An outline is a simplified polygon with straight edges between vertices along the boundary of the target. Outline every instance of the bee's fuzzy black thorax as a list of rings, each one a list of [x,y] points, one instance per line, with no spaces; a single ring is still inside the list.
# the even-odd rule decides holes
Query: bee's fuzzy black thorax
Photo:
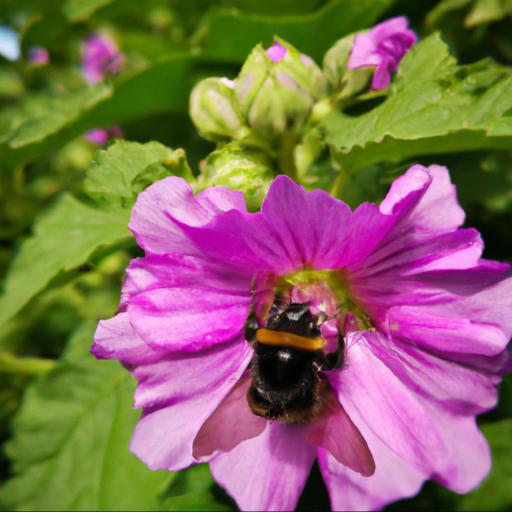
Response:
[[[254,355],[251,365],[252,382],[248,392],[248,402],[253,413],[278,422],[287,423],[311,423],[318,415],[322,408],[321,392],[322,382],[321,370],[330,368],[332,357],[323,350],[304,350],[289,346],[263,344],[256,340],[254,344]],[[317,338],[321,336],[316,317],[311,312],[308,304],[291,303],[282,307],[273,307],[266,322],[265,329],[311,338]]]

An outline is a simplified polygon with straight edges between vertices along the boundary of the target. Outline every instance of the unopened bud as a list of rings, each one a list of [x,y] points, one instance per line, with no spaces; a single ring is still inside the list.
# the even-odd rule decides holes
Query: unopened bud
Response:
[[[208,78],[198,83],[194,88],[190,98],[190,106],[189,106],[191,118],[201,135],[208,140],[215,141],[232,138],[242,138],[249,130],[244,126],[236,104],[234,93],[234,82],[225,78]]]
[[[324,57],[323,66],[324,73],[335,94],[338,99],[345,98],[355,95],[368,88],[372,74],[370,70],[366,69],[348,69],[348,63],[353,45],[354,41],[354,35],[352,34],[337,41],[327,52]]]
[[[258,209],[275,175],[270,166],[271,164],[267,156],[259,150],[246,148],[236,143],[230,143],[210,154],[203,165],[203,175],[201,179],[206,185],[224,186],[244,192],[249,210]]]
[[[295,128],[306,121],[315,102],[327,95],[327,82],[321,70],[311,59],[283,41],[278,40],[266,51],[260,44],[253,50],[244,64],[236,82],[235,91],[241,113],[252,130],[261,138],[275,141],[285,130]]]

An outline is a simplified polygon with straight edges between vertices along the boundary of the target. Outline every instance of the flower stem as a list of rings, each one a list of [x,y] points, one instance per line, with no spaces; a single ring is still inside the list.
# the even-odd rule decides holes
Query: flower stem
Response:
[[[297,140],[295,130],[288,130],[284,132],[282,139],[282,146],[279,158],[279,169],[280,171],[296,181],[298,177],[297,169],[295,163],[295,157],[294,153]]]
[[[384,90],[372,91],[368,92],[360,95],[349,97],[339,101],[337,104],[337,107],[342,110],[348,107],[356,105],[363,102],[377,98],[384,97],[388,95],[387,89],[382,89]]]
[[[54,368],[56,363],[54,360],[41,358],[29,357],[19,357],[7,351],[0,351],[0,372],[5,373],[27,374],[32,375],[45,373]]]

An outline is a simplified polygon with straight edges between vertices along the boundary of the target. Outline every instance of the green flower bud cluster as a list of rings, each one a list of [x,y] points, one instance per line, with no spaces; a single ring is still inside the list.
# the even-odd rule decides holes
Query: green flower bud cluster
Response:
[[[373,71],[367,68],[347,69],[355,38],[354,33],[339,40],[325,53],[322,69],[309,57],[279,38],[267,50],[260,44],[253,49],[243,65],[238,76],[232,80],[225,78],[207,78],[196,85],[190,97],[190,115],[200,134],[206,139],[217,143],[217,148],[201,164],[201,173],[197,184],[198,188],[215,185],[244,191],[249,209],[258,209],[270,183],[276,174],[285,173],[309,187],[321,186],[329,189],[339,169],[316,127],[318,122],[335,108],[345,108],[363,99],[370,86]]]
[[[308,57],[299,53],[296,49],[281,41],[277,42],[287,51],[276,63],[261,46],[257,46],[252,52],[244,64],[237,80],[235,88],[238,104],[243,115],[249,125],[259,137],[267,139],[271,141],[277,139],[287,130],[296,130],[305,123],[315,103],[327,95],[327,81],[321,69]]]
[[[201,134],[209,140],[216,141],[234,139],[249,145],[263,148],[271,153],[279,147],[281,139],[286,132],[293,131],[297,133],[307,120],[315,103],[328,95],[328,83],[321,69],[311,59],[283,41],[277,40],[274,46],[278,46],[282,54],[277,58],[268,50],[259,45],[253,50],[244,64],[238,77],[233,81],[221,78],[211,78],[201,81],[194,89],[191,97],[190,108],[192,119]]]

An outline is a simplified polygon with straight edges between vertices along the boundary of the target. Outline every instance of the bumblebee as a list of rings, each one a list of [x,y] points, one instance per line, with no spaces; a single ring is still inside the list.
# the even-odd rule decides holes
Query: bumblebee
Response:
[[[341,367],[343,363],[344,343],[342,334],[338,335],[338,347],[335,352],[327,353],[325,349],[326,344],[320,333],[320,319],[313,314],[308,303],[289,303],[281,307],[275,304],[270,311],[264,327],[260,328],[256,315],[252,312],[246,324],[246,339],[253,343],[254,355],[250,369],[252,381],[247,394],[248,403],[252,412],[267,419],[289,424],[307,424],[313,422],[323,410],[323,397],[329,385],[320,372]]]

